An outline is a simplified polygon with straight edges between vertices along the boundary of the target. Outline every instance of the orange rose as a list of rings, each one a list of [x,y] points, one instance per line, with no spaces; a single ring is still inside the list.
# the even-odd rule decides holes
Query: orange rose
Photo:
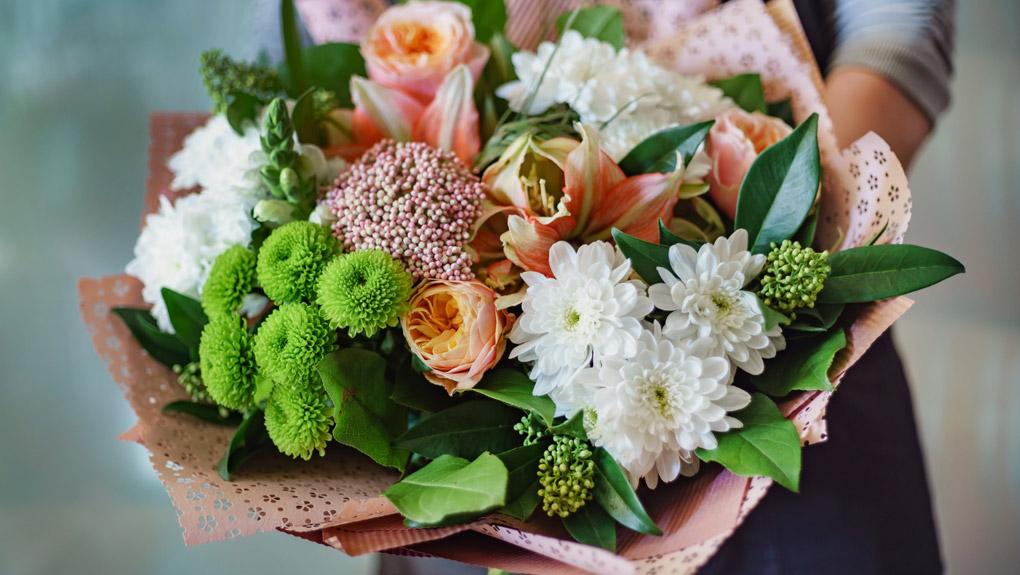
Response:
[[[457,2],[413,1],[406,4],[393,7],[384,12],[368,32],[361,47],[369,77],[380,84],[403,91],[426,104],[432,100],[447,74],[460,64],[467,65],[476,81],[481,72],[489,55],[488,49],[475,41],[470,8]]]
[[[792,129],[781,120],[758,112],[750,113],[734,107],[717,117],[707,139],[706,150],[711,160],[711,169],[707,178],[710,188],[709,195],[718,209],[732,219],[735,215],[740,187],[745,175],[759,153],[789,135]]]
[[[493,290],[476,281],[465,282],[434,280],[421,284],[411,296],[409,312],[400,319],[405,338],[414,354],[432,370],[423,375],[431,382],[442,386],[452,395],[455,391],[473,388],[488,370],[498,363],[505,349],[506,337],[514,316],[496,308],[495,302],[497,295]]]

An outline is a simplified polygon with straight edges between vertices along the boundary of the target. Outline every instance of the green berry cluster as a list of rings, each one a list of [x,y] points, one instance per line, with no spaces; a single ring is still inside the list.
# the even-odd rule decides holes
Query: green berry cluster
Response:
[[[828,251],[816,252],[809,247],[803,247],[796,241],[784,240],[781,245],[772,243],[763,275],[761,277],[758,292],[765,304],[780,311],[788,312],[801,308],[813,308],[819,292],[823,289],[825,281],[831,270],[828,260]]]
[[[360,333],[370,337],[379,329],[395,326],[400,315],[407,311],[412,284],[412,279],[399,262],[382,250],[364,250],[336,257],[327,265],[320,278],[317,291],[317,301],[324,315],[334,329],[346,328],[352,337]]]
[[[231,315],[238,313],[244,299],[254,288],[256,276],[256,258],[253,252],[241,245],[235,245],[219,255],[214,262],[202,291],[201,305],[208,316]]]
[[[524,437],[523,445],[528,446],[537,443],[543,438],[549,436],[549,431],[547,425],[542,421],[540,417],[529,411],[513,428],[516,432]]]
[[[543,510],[551,517],[565,518],[584,506],[593,497],[594,481],[594,469],[593,454],[586,441],[572,436],[558,435],[553,437],[553,442],[545,451],[539,464],[538,475],[541,487],[538,492],[543,504]]]
[[[177,376],[178,383],[188,394],[195,402],[208,403],[211,401],[202,378],[199,362],[191,362],[184,365],[175,364],[172,368],[173,373]]]
[[[313,301],[320,276],[326,266],[340,250],[339,245],[328,228],[305,221],[296,221],[284,225],[273,231],[262,245],[257,258],[257,278],[267,296],[278,304]]]
[[[277,72],[270,67],[236,61],[217,50],[209,50],[202,54],[200,60],[200,72],[207,90],[214,103],[214,113],[221,114],[227,110],[233,95],[242,93],[252,96],[264,104],[283,92],[283,85]]]

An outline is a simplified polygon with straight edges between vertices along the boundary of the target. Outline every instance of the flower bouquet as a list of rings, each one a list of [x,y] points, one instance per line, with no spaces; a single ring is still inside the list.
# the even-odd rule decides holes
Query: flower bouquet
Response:
[[[127,275],[81,281],[82,312],[98,348],[140,418],[124,438],[145,445],[178,510],[187,542],[204,542],[277,528],[356,554],[378,551],[444,557],[521,572],[691,572],[704,562],[774,483],[798,490],[802,446],[824,439],[824,406],[843,374],[910,304],[901,296],[964,270],[944,253],[902,243],[911,208],[903,167],[874,134],[839,152],[818,92],[818,77],[789,4],[740,1],[690,20],[667,39],[628,43],[620,9],[604,4],[538,17],[550,32],[534,49],[507,38],[517,16],[499,1],[411,2],[382,11],[358,44],[338,42],[301,46],[293,2],[281,2],[285,58],[281,67],[241,62],[214,50],[202,55],[201,72],[214,104],[213,115],[158,114],[153,117],[148,212]]]

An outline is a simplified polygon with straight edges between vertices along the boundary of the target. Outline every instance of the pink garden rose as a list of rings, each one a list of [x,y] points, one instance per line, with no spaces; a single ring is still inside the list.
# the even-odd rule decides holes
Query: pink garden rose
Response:
[[[438,280],[422,283],[411,296],[409,312],[400,319],[403,332],[412,352],[432,370],[423,375],[432,383],[443,386],[451,395],[458,390],[470,389],[478,383],[486,372],[498,363],[504,353],[507,336],[514,316],[496,308],[495,302],[497,293],[477,281],[465,282]]]
[[[481,72],[490,53],[485,46],[475,41],[470,9],[465,5],[455,2],[427,1],[413,1],[406,4],[395,6],[384,12],[368,32],[361,46],[369,78],[384,86],[400,90],[426,104],[430,103],[446,76],[459,65],[465,64],[476,81]]]
[[[782,120],[758,112],[750,113],[734,107],[720,115],[708,134],[706,150],[711,160],[711,169],[707,178],[710,188],[709,195],[716,207],[731,219],[735,217],[739,190],[745,175],[759,153],[790,134],[793,130]]]

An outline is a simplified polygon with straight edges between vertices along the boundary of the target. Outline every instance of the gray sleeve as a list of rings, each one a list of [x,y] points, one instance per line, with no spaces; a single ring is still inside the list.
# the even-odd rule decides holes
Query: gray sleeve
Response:
[[[863,67],[874,71],[888,78],[919,106],[932,122],[948,107],[950,96],[949,86],[953,70],[952,56],[954,43],[955,0],[835,0],[835,22],[836,46],[830,69],[847,65]]]

